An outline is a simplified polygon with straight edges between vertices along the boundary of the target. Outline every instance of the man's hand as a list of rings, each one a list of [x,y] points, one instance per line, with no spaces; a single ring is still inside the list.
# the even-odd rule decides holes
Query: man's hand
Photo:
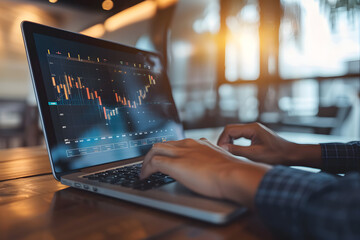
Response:
[[[253,207],[253,201],[259,184],[263,176],[271,167],[261,164],[240,161],[228,152],[223,149],[212,144],[205,139],[198,140],[188,139],[177,141],[173,141],[155,144],[146,156],[144,160],[141,174],[141,178],[145,178],[156,172],[161,172],[169,175],[190,189],[198,193],[211,197],[228,199],[245,205],[249,207]]]
[[[258,123],[253,123],[251,124],[238,124],[226,126],[224,130],[220,136],[217,144],[224,149],[235,155],[242,156],[254,161],[266,163],[274,165],[276,164],[289,165],[300,165],[314,167],[320,167],[321,163],[321,152],[320,145],[306,145],[296,144],[285,140],[269,129]],[[240,138],[245,138],[251,140],[251,146],[239,146],[233,144],[233,140]]]

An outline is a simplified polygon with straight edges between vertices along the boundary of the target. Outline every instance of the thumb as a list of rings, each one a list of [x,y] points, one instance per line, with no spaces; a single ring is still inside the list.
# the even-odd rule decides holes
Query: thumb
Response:
[[[252,146],[242,146],[231,144],[225,144],[220,146],[222,147],[222,148],[228,151],[234,155],[240,156],[251,159],[252,158],[253,158],[256,153],[255,150],[256,149]]]

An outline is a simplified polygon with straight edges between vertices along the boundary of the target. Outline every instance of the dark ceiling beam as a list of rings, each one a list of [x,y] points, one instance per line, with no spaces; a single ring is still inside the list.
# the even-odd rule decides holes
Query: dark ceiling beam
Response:
[[[87,12],[91,14],[96,14],[97,16],[95,21],[91,21],[89,18],[89,23],[82,28],[77,31],[81,31],[90,27],[98,23],[101,23],[108,18],[122,11],[139,3],[145,0],[112,0],[114,3],[114,8],[108,11],[102,9],[102,2],[105,0],[59,0],[55,3],[51,3],[47,0],[17,0],[18,2],[29,3],[46,6],[48,10],[49,9],[62,9],[66,8],[71,9],[76,11]]]
[[[66,7],[82,10],[91,11],[99,13],[104,13],[108,15],[112,15],[139,3],[143,1],[144,0],[112,0],[114,3],[114,8],[108,11],[102,9],[102,4],[103,0],[59,0],[55,3],[51,3],[47,0],[29,0],[26,2],[36,2],[45,4],[49,4],[55,7],[57,6]]]

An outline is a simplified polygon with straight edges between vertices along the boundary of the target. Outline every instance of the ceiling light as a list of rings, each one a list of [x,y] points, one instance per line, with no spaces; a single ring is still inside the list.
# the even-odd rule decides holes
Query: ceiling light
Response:
[[[102,6],[103,10],[107,10],[107,11],[112,9],[114,5],[113,1],[111,0],[104,0],[102,4]]]

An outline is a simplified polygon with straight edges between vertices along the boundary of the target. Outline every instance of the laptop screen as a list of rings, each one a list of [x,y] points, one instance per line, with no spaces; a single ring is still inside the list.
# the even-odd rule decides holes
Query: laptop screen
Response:
[[[183,138],[183,132],[173,100],[170,87],[161,60],[158,55],[134,49],[121,46],[122,50],[104,47],[38,33],[34,33],[33,37],[40,66],[45,93],[39,93],[40,88],[36,87],[37,94],[46,94],[46,108],[42,108],[42,114],[49,114],[52,122],[52,129],[46,129],[47,136],[54,134],[55,144],[49,146],[54,170],[58,173],[72,170],[141,156],[146,154],[154,143],[176,140]],[[48,108],[48,113],[43,110]]]

